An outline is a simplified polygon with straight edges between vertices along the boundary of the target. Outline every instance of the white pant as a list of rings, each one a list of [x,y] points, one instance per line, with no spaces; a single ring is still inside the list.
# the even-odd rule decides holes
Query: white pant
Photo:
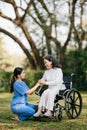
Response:
[[[41,96],[39,104],[39,108],[43,107],[49,110],[53,111],[54,101],[56,94],[60,93],[59,92],[58,86],[56,89],[56,87],[54,88],[49,88],[44,91]]]

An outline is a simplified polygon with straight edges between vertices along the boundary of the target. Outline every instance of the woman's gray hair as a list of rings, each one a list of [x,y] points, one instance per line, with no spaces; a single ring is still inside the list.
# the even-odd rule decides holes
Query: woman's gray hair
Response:
[[[60,65],[54,56],[50,55],[48,55],[43,58],[45,59],[52,62],[52,67],[55,68],[53,67],[58,67],[59,69]]]

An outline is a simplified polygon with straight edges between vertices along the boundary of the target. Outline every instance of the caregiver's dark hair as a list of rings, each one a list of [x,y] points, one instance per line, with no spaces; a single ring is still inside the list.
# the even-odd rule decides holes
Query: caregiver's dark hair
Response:
[[[52,66],[53,68],[56,67],[60,68],[61,66],[58,62],[55,57],[51,55],[48,55],[43,58],[45,59],[52,62]]]
[[[23,70],[24,69],[20,67],[16,67],[14,70],[13,75],[11,81],[11,85],[10,90],[11,94],[14,90],[13,85],[16,80],[17,76],[21,74]]]

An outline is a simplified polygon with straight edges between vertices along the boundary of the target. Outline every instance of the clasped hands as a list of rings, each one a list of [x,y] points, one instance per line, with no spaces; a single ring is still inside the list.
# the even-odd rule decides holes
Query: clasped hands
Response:
[[[39,79],[37,83],[36,83],[38,87],[41,87],[46,84],[46,81],[42,79],[40,79],[40,81]]]
[[[39,81],[38,79],[38,84],[41,86],[45,85],[46,81],[42,79],[40,79]]]

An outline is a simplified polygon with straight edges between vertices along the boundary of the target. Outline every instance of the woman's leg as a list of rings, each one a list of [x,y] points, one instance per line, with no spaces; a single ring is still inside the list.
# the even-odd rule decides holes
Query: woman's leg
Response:
[[[49,89],[49,92],[47,98],[47,103],[46,108],[47,110],[45,114],[43,115],[51,117],[52,115],[53,108],[54,104],[54,100],[56,95],[58,91],[57,89]]]
[[[31,104],[25,104],[27,105],[23,104],[17,104],[15,107],[14,105],[13,112],[17,114],[19,119],[23,121],[24,120],[28,119],[29,117],[34,116],[32,115],[36,112],[34,108],[35,108],[35,106]]]
[[[14,113],[14,116],[15,120],[19,121],[19,119],[18,115]]]
[[[39,104],[37,113],[34,114],[34,117],[37,117],[41,115],[42,109],[44,107],[46,107],[46,101],[47,95],[49,90],[48,89],[44,91],[41,96]]]
[[[39,109],[41,107],[46,107],[48,94],[49,94],[49,89],[48,89],[44,91],[40,99],[39,105]]]

